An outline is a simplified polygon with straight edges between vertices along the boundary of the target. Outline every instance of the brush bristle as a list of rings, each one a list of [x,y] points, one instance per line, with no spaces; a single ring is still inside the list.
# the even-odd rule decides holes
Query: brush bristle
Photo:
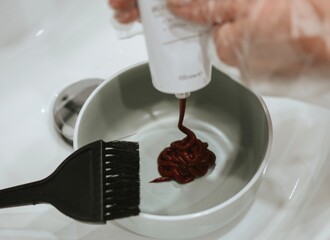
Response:
[[[140,211],[139,207],[140,201],[140,180],[139,171],[140,173],[139,164],[139,144],[135,142],[115,141],[113,142],[109,142],[105,144],[104,183],[104,208],[105,220],[110,220],[138,215]]]

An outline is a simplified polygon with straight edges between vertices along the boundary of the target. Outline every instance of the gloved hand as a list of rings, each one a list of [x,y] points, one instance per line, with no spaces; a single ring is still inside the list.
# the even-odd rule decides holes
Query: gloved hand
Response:
[[[325,64],[330,64],[330,1],[323,0],[210,0],[169,0],[168,4],[171,10],[177,15],[197,23],[214,25],[213,35],[218,55],[222,61],[230,65],[237,66],[247,76],[259,73],[274,74],[293,73],[307,66]]]
[[[108,0],[108,2],[109,6],[113,8],[116,12],[115,18],[121,23],[130,23],[137,20],[139,18],[139,14],[137,6],[137,1],[135,0]]]
[[[263,93],[275,95],[288,95],[301,99],[305,97],[309,98],[314,96],[319,97],[321,92],[330,104],[330,0],[324,0],[188,0],[167,0],[168,6],[173,13],[178,16],[199,24],[212,25],[212,34],[217,54],[222,62],[239,69],[243,81],[249,86],[259,90]],[[126,23],[134,21],[139,18],[136,0],[109,0],[109,4],[116,10],[116,17],[119,22]]]

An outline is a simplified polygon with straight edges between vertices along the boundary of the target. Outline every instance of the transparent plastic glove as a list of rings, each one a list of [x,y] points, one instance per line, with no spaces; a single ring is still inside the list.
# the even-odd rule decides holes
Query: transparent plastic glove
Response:
[[[139,12],[137,6],[136,0],[107,0],[110,7],[111,15],[111,23],[115,30],[119,39],[124,39],[132,37],[139,34],[143,31],[141,23],[137,22],[139,16]]]
[[[239,70],[239,77],[235,73],[231,76],[242,81],[248,86],[261,94],[286,96],[320,104],[330,107],[330,1],[325,0],[199,0],[168,0],[168,5],[172,12],[178,16],[199,24],[209,25],[213,27],[213,45],[210,52],[215,66],[225,71],[229,69],[225,66],[231,66]],[[109,4],[116,10],[116,19],[123,23],[134,22],[138,17],[138,10],[135,0],[109,0]],[[233,71],[227,71],[230,75]]]
[[[168,0],[170,9],[178,16],[194,22],[212,25],[215,51],[221,62],[239,69],[241,79],[250,87],[264,94],[288,96],[330,106],[330,1],[326,0],[205,0]]]
[[[135,21],[139,18],[139,12],[137,6],[137,1],[135,0],[108,0],[108,5],[116,11],[115,19],[116,18],[118,22],[125,24],[134,22]]]

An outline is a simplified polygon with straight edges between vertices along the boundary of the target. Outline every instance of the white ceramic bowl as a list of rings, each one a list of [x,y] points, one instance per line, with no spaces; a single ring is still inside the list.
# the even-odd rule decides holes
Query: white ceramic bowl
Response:
[[[161,93],[154,89],[152,85],[148,65],[144,63],[127,68],[101,84],[92,94],[86,102],[79,115],[74,135],[74,145],[75,149],[95,140],[102,139],[106,141],[116,140],[123,137],[127,140],[139,141],[140,146],[141,212],[138,216],[117,220],[120,225],[129,230],[142,235],[154,238],[169,239],[187,239],[203,235],[227,226],[243,215],[254,200],[266,166],[271,143],[272,129],[269,114],[262,100],[247,89],[214,68],[210,85],[192,94],[187,101],[187,109],[184,124],[195,132],[198,138],[209,143],[209,147],[216,155],[216,166],[209,171],[207,175],[187,184],[181,185],[173,181],[164,183],[148,183],[159,175],[157,168],[157,158],[159,153],[174,140],[182,139],[184,135],[177,129],[178,113],[178,101],[174,96]]]

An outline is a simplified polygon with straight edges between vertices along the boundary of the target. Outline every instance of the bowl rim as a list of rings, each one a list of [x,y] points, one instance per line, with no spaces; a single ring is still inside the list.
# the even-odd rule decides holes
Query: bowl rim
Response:
[[[258,169],[254,175],[242,189],[236,194],[225,201],[217,205],[201,211],[190,213],[178,215],[172,215],[168,216],[141,212],[135,217],[141,217],[153,221],[176,221],[189,220],[202,217],[216,212],[227,207],[237,201],[242,197],[257,183],[258,179],[264,175],[267,169],[269,156],[270,155],[273,137],[273,126],[270,113],[262,96],[256,93],[245,86],[238,81],[228,76],[230,78],[237,82],[239,85],[247,90],[257,98],[261,105],[265,114],[268,125],[268,142],[266,150],[264,154],[262,162]],[[74,150],[78,150],[78,128],[79,128],[83,113],[84,113],[87,107],[97,93],[107,84],[118,76],[127,71],[149,63],[145,60],[127,66],[113,74],[100,84],[92,93],[88,98],[82,108],[78,116],[76,124],[74,131],[73,144]]]

